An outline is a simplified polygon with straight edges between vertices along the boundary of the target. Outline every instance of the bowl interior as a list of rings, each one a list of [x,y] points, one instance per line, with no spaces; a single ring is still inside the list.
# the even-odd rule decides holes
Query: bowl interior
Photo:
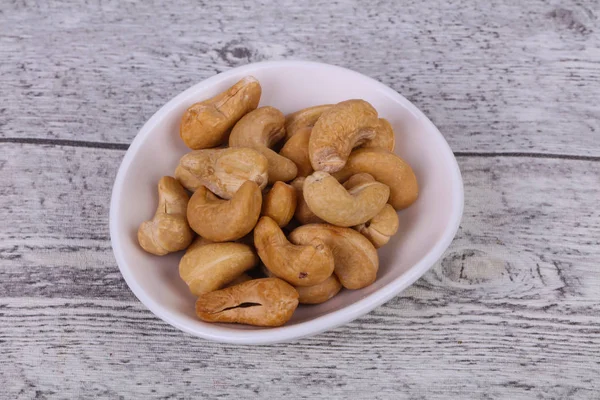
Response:
[[[178,263],[182,253],[159,257],[144,252],[137,243],[136,234],[139,224],[153,215],[157,203],[156,183],[164,175],[172,175],[180,157],[189,151],[179,137],[179,120],[185,109],[195,102],[203,100],[224,90],[244,76],[252,75],[259,79],[263,90],[261,105],[272,105],[287,113],[310,106],[357,98],[368,100],[378,111],[380,115],[390,121],[396,133],[396,153],[403,158],[413,167],[420,185],[420,195],[416,203],[406,210],[400,212],[400,232],[380,251],[380,266],[377,282],[361,290],[344,290],[330,301],[320,305],[299,307],[292,319],[284,328],[268,329],[270,335],[277,330],[289,330],[302,325],[302,330],[293,335],[300,336],[329,328],[326,317],[371,295],[391,284],[397,292],[411,283],[429,268],[435,259],[424,266],[422,262],[454,227],[457,210],[462,207],[462,198],[457,193],[456,162],[444,139],[427,118],[402,96],[374,80],[346,69],[314,63],[288,62],[249,65],[214,77],[191,88],[168,103],[144,126],[125,157],[115,184],[111,209],[111,235],[116,256],[123,275],[136,295],[156,314],[181,329],[207,338],[232,337],[240,335],[242,341],[267,330],[239,325],[223,325],[207,324],[197,319],[194,312],[195,299],[178,275]],[[362,312],[366,312],[382,302],[381,297],[376,305],[363,302]],[[318,319],[322,322],[312,327],[306,323]]]

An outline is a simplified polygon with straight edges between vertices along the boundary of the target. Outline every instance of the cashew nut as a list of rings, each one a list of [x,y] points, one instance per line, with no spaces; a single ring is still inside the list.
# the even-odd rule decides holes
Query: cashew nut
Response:
[[[385,204],[381,211],[370,220],[362,224],[352,227],[368,238],[377,249],[386,244],[397,231],[399,227],[399,221],[398,214],[391,205]],[[359,173],[352,176],[342,185],[352,194],[364,184],[375,181],[375,180],[369,173]]]
[[[277,108],[267,106],[259,108],[247,114],[238,121],[232,130],[229,139],[229,147],[246,147],[255,149],[266,157],[268,161],[268,173],[269,183],[271,184],[277,181],[289,181],[295,178],[297,173],[297,168],[294,162],[277,153],[270,148],[282,139],[285,135],[284,125],[285,121],[284,115]]]
[[[323,113],[314,125],[309,141],[309,157],[314,170],[333,173],[342,169],[353,148],[361,145],[375,136],[375,129],[379,123],[376,110],[367,102],[363,100],[348,100],[337,104]]]
[[[342,286],[339,280],[335,274],[332,275],[320,283],[310,286],[294,286],[299,295],[299,302],[302,304],[320,304],[332,298],[341,290]],[[261,269],[264,275],[268,277],[274,277],[273,273],[263,266]]]
[[[297,176],[302,177],[310,175],[313,171],[308,152],[308,145],[312,129],[311,127],[305,127],[297,130],[297,131],[284,145],[280,151],[281,155],[293,161],[297,167],[298,171]]]
[[[267,185],[268,177],[267,178],[268,163],[266,158],[255,150],[247,148],[226,148],[224,149],[210,149],[193,151],[183,156],[180,161],[180,166],[192,174],[198,181],[212,192],[225,199],[231,199],[245,181],[255,181],[262,190]]]
[[[277,181],[273,186],[269,192],[264,196],[261,215],[267,216],[271,218],[281,227],[286,226],[290,221],[294,215],[296,209],[297,199],[296,190],[290,185]]]
[[[388,243],[391,237],[397,233],[399,226],[399,219],[396,210],[391,205],[386,204],[382,210],[374,217],[365,223],[354,227],[354,228],[370,240],[373,245],[377,248],[379,248]]]
[[[226,142],[229,131],[240,118],[250,111],[257,108],[261,95],[261,87],[258,81],[253,77],[247,76],[225,91],[207,100],[194,104],[186,110],[182,118],[180,126],[180,135],[185,144],[192,149],[202,149],[216,147]]]
[[[377,181],[387,185],[390,189],[390,195],[389,202],[397,211],[408,207],[418,198],[418,185],[416,177],[412,169],[404,160],[392,153],[383,149],[375,148],[366,148],[353,151],[343,169],[332,176],[341,181],[345,181],[352,175],[362,172],[370,173]]]
[[[351,193],[358,193],[357,189],[366,184],[371,183],[376,181],[373,176],[367,173],[362,173],[362,172],[351,176],[345,183],[344,181],[343,187]]]
[[[289,184],[296,189],[297,195],[297,203],[296,210],[294,216],[297,221],[302,224],[317,223],[325,222],[321,218],[317,217],[310,209],[307,204],[304,198],[303,191],[303,186],[305,181],[305,177],[298,177]]]
[[[288,140],[302,129],[305,128],[312,128],[322,114],[333,106],[329,104],[325,105],[319,105],[303,109],[286,116],[285,126],[286,134],[286,140]]]
[[[327,224],[309,224],[297,228],[288,236],[293,243],[299,245],[306,244],[318,239],[322,240],[333,252],[335,267],[335,273],[344,287],[348,289],[359,289],[367,286],[375,281],[379,265],[377,251],[368,239],[353,229],[338,227]]]
[[[316,285],[305,287],[295,287],[299,295],[299,302],[302,304],[319,304],[325,302],[333,297],[341,290],[342,286],[339,280],[335,274],[332,274],[331,276],[322,282]]]
[[[179,251],[188,247],[192,241],[193,237],[193,233],[188,224],[186,217],[186,213],[189,197],[187,193],[177,180],[168,176],[161,178],[158,184],[158,205],[154,216],[152,220],[143,222],[139,227],[137,235],[140,246],[147,252],[157,255],[165,255],[171,252]]]
[[[246,181],[229,201],[220,199],[202,186],[194,193],[189,202],[187,209],[188,220],[192,229],[201,236],[212,241],[219,242],[231,241],[239,239],[250,232],[255,226],[260,214],[262,203],[262,194],[254,181]]]
[[[331,251],[321,240],[317,239],[307,242],[300,246],[294,245],[289,242],[275,221],[268,217],[261,217],[254,230],[255,244],[259,257],[268,269],[276,276],[285,280],[295,286],[309,286],[317,284],[328,278],[334,270],[334,259]]]
[[[190,247],[180,261],[179,266],[179,272],[180,276],[186,283],[193,294],[197,296],[219,289],[240,276],[241,274],[255,266],[258,262],[258,258],[250,246],[238,243],[209,243]]]
[[[353,192],[349,193],[336,179],[326,172],[322,171],[315,171],[312,175],[308,176],[304,182],[303,195],[306,202],[311,211],[320,218],[332,224],[343,227],[349,227],[365,223],[379,213],[388,200],[390,189],[385,185],[375,181],[365,182],[353,188]]]
[[[249,281],[230,287],[201,295],[196,302],[196,314],[201,320],[209,322],[220,322],[241,323],[258,326],[280,326],[286,323],[291,317],[298,305],[298,293],[291,285],[278,278],[264,278]]]
[[[388,120],[380,118],[377,125],[375,129],[375,136],[370,140],[369,140],[360,147],[365,148],[382,148],[387,150],[393,152],[395,145],[395,135],[392,127]]]
[[[202,183],[190,172],[186,169],[179,165],[176,168],[174,176],[180,183],[184,188],[191,192],[195,192]]]

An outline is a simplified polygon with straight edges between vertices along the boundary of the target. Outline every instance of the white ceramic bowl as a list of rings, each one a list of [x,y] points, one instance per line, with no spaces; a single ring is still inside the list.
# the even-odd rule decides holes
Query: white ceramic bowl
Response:
[[[246,65],[212,77],[190,88],[167,103],[142,127],[123,159],[114,184],[110,209],[110,231],[113,250],[122,275],[138,299],[161,319],[186,332],[206,339],[229,343],[260,344],[281,342],[316,334],[348,322],[367,313],[392,298],[419,278],[440,258],[451,242],[459,226],[463,208],[463,186],[459,168],[450,148],[438,130],[426,116],[405,98],[385,85],[351,70],[320,63],[296,61],[278,61]],[[286,326],[275,328],[259,328],[230,324],[210,324],[198,320],[195,315],[195,299],[178,275],[179,254],[157,257],[144,252],[138,244],[136,234],[139,224],[153,215],[157,201],[156,185],[161,176],[173,174],[179,159],[188,150],[179,137],[179,123],[182,114],[190,105],[219,93],[249,74],[258,78],[262,87],[261,105],[272,105],[287,113],[310,106],[357,98],[365,99],[377,109],[380,115],[390,121],[396,133],[396,152],[414,168],[420,187],[419,199],[409,208],[400,212],[400,231],[380,252],[380,267],[375,284],[360,290],[345,290],[323,305],[300,306]]]

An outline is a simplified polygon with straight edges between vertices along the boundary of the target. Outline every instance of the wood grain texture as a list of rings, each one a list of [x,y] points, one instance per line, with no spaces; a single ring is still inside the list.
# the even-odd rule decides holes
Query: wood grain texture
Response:
[[[417,283],[384,306],[343,327],[295,343],[269,346],[240,346],[211,343],[185,335],[156,318],[135,299],[120,276],[108,240],[108,205],[113,178],[124,153],[120,150],[0,143],[0,176],[12,178],[0,188],[0,216],[5,222],[0,237],[0,386],[10,399],[51,398],[349,398],[398,399],[494,398],[591,399],[600,391],[600,282],[597,263],[600,258],[600,213],[597,207],[600,190],[599,163],[592,161],[491,157],[459,157],[467,199],[461,230],[443,259]]]
[[[552,0],[493,0],[483,4],[472,0],[384,1],[280,1],[276,8],[268,1],[154,1],[87,1],[3,1],[0,28],[0,121],[0,137],[80,140],[128,144],[146,120],[166,101],[188,87],[216,73],[250,62],[293,58],[321,61],[348,67],[378,79],[408,97],[436,123],[455,151],[500,152],[537,152],[600,156],[600,112],[597,106],[597,94],[600,90],[600,33],[597,0],[570,1]]]

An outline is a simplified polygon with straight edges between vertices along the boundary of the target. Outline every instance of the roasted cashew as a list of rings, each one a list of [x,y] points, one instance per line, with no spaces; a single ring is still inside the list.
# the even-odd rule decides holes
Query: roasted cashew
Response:
[[[201,320],[209,322],[218,322],[241,323],[258,326],[280,326],[286,323],[292,316],[298,305],[298,293],[291,285],[278,278],[264,278],[249,281],[223,289],[201,295],[196,302],[196,314]]]
[[[255,244],[259,256],[264,264],[274,275],[283,279],[295,286],[310,286],[322,282],[330,276],[334,268],[334,262],[332,252],[321,240],[317,239],[298,246],[289,242],[275,221],[268,217],[261,217],[254,230]]]
[[[331,276],[322,282],[313,286],[303,287],[298,286],[296,289],[299,295],[299,302],[302,304],[319,304],[325,302],[335,296],[341,290],[342,286],[339,280],[335,274],[332,274]]]
[[[348,289],[359,289],[367,286],[375,281],[379,265],[377,251],[370,241],[353,229],[338,227],[327,224],[309,224],[297,228],[290,234],[289,238],[294,244],[303,245],[318,239],[322,240],[332,250],[335,264],[335,273],[344,287]]]
[[[293,161],[297,167],[298,172],[297,177],[304,177],[310,175],[313,171],[312,164],[311,166],[308,150],[308,145],[312,129],[311,127],[305,127],[297,130],[297,131],[284,145],[280,151],[280,155],[281,155]]]
[[[183,156],[180,161],[180,166],[194,176],[198,181],[212,192],[225,199],[231,199],[243,183],[249,180],[256,182],[262,190],[267,184],[268,178],[267,174],[268,168],[267,158],[255,150],[247,148],[226,148],[224,149],[210,149],[193,151]]]
[[[318,223],[324,222],[321,218],[317,217],[310,209],[304,199],[303,190],[303,186],[305,181],[305,177],[298,177],[289,184],[296,189],[297,195],[297,204],[294,216],[297,221],[301,224]]]
[[[389,204],[385,204],[381,211],[370,220],[362,224],[352,227],[368,238],[377,249],[386,244],[397,231],[399,227],[399,220],[398,215],[394,208]],[[349,193],[353,193],[366,183],[375,181],[373,177],[367,173],[359,173],[352,176],[342,185],[347,189]]]
[[[187,109],[182,118],[180,126],[180,135],[185,144],[192,149],[202,149],[216,147],[226,142],[229,131],[241,117],[250,111],[257,108],[261,95],[261,87],[259,83],[254,77],[247,76],[225,91],[207,100],[193,104]]]
[[[363,100],[348,100],[337,104],[323,113],[314,125],[309,141],[309,157],[314,170],[333,173],[342,169],[353,148],[361,145],[375,136],[376,128],[379,123],[376,110],[367,102]]]
[[[260,214],[262,203],[262,193],[254,181],[246,181],[235,194],[231,200],[220,199],[202,186],[194,193],[188,204],[187,213],[189,223],[193,230],[201,236],[212,241],[221,242],[237,240],[249,233],[255,226]]]
[[[395,145],[395,135],[392,127],[388,120],[380,118],[376,127],[374,130],[376,135],[371,139],[365,142],[361,147],[364,148],[382,148],[387,150],[393,152]]]
[[[158,205],[154,216],[152,220],[143,222],[139,227],[137,235],[140,246],[147,252],[157,255],[165,255],[171,252],[179,251],[188,247],[192,241],[193,237],[193,233],[188,224],[186,217],[186,213],[189,197],[187,193],[177,180],[168,176],[161,178],[158,184]]]
[[[246,271],[255,266],[258,262],[258,257],[251,247],[243,244],[230,242],[228,243],[204,243],[190,247],[180,261],[179,266],[179,272],[180,276],[186,283],[193,294],[197,296],[219,289],[223,287],[230,282],[236,279]]]
[[[179,165],[176,168],[174,176],[180,183],[184,188],[192,193],[196,191],[198,187],[203,184],[190,172],[186,169]]]
[[[267,216],[271,218],[281,227],[286,226],[290,221],[294,215],[296,209],[297,199],[296,190],[291,185],[278,181],[273,186],[269,192],[263,197],[263,201],[261,215]]]
[[[366,148],[353,151],[343,169],[332,176],[341,181],[346,181],[350,176],[362,172],[370,173],[377,181],[387,185],[390,189],[390,195],[389,202],[397,211],[408,207],[418,198],[418,185],[416,177],[412,169],[404,160],[392,153],[383,149],[375,148]]]
[[[382,210],[374,217],[365,223],[354,227],[354,228],[370,240],[375,247],[379,248],[388,243],[391,237],[397,233],[399,226],[399,219],[396,210],[391,205],[386,204]]]
[[[285,137],[285,132],[284,128],[285,116],[276,108],[267,106],[259,108],[247,114],[239,120],[233,128],[229,140],[229,147],[242,147],[253,148],[265,156],[268,161],[268,173],[269,183],[272,184],[277,181],[289,181],[295,178],[297,173],[297,168],[294,162],[278,154],[270,148]]]
[[[327,222],[337,226],[348,227],[365,223],[379,213],[388,200],[390,189],[385,185],[375,181],[365,182],[353,188],[353,192],[349,193],[336,179],[326,172],[316,171],[305,179],[303,190],[303,196],[310,210],[317,216]]]
[[[343,183],[343,187],[351,193],[357,193],[358,188],[359,188],[363,185],[374,182],[376,181],[373,176],[367,173],[358,173],[353,175],[347,180]]]
[[[339,280],[335,274],[332,275],[320,283],[310,286],[294,286],[299,295],[299,302],[302,304],[320,304],[332,298],[341,290],[342,286]],[[268,277],[275,277],[275,275],[264,266],[261,269],[263,274]]]
[[[286,142],[303,128],[312,128],[322,114],[333,106],[329,104],[325,105],[319,105],[303,109],[286,116],[285,126],[286,134]]]

